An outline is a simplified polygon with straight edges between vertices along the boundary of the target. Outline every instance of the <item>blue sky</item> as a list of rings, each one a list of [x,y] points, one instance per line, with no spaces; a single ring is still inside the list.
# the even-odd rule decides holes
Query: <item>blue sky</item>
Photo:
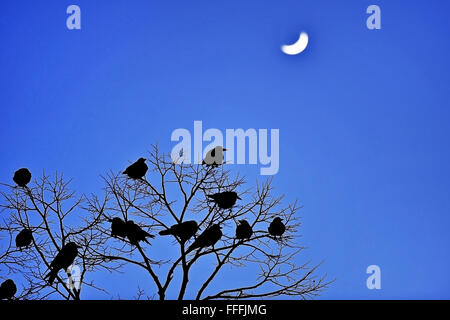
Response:
[[[220,1],[52,1],[20,1],[4,2],[0,9],[0,106],[1,164],[0,181],[9,182],[15,169],[26,166],[33,172],[58,170],[73,178],[73,187],[81,193],[101,192],[100,174],[121,169],[144,154],[153,142],[169,152],[173,145],[169,138],[175,128],[193,129],[193,120],[202,120],[204,128],[280,129],[280,170],[273,178],[277,193],[286,195],[287,200],[299,199],[302,209],[301,243],[308,247],[299,261],[325,261],[320,270],[337,280],[320,298],[329,299],[450,299],[449,250],[450,175],[448,142],[450,135],[448,102],[450,97],[449,20],[450,3],[443,1]],[[132,297],[139,279],[137,274],[97,277],[117,282],[123,297]],[[280,45],[294,42],[301,31],[307,31],[310,40],[307,49],[297,56],[287,56],[280,51]],[[367,30],[365,10],[372,3],[381,7],[382,30]],[[372,264],[381,266],[382,290],[367,290],[365,269]],[[72,3],[81,7],[82,30],[66,29],[66,9]],[[250,181],[263,180],[257,165],[242,165],[238,168]],[[85,298],[102,298],[98,292],[86,292]]]

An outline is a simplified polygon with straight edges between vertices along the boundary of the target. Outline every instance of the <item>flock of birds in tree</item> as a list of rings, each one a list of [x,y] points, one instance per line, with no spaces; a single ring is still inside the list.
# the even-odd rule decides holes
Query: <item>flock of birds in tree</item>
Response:
[[[201,234],[195,237],[198,230],[198,226],[197,222],[193,220],[189,220],[173,225],[168,229],[159,232],[161,236],[170,235],[177,237],[183,244],[193,237],[196,238],[186,251],[186,254],[194,250],[214,246],[221,238],[223,234],[219,224],[214,224],[205,229]],[[137,245],[141,241],[149,243],[147,239],[156,237],[145,231],[131,220],[125,221],[117,216],[109,220],[111,224],[111,236],[128,240],[133,245]],[[50,271],[45,277],[51,286],[61,269],[66,271],[73,263],[81,247],[74,242],[69,242],[63,246],[50,264]],[[212,201],[221,209],[231,209],[235,204],[237,199],[241,200],[237,193],[232,191],[226,191],[206,196]],[[145,158],[140,158],[128,167],[122,173],[135,180],[143,179],[148,169]],[[216,147],[208,152],[203,162],[204,165],[211,166],[216,166],[223,163],[223,152],[227,150],[221,147]],[[236,227],[235,238],[239,241],[250,239],[253,234],[253,229],[247,220],[239,220],[239,223]],[[17,234],[15,241],[17,248],[22,249],[30,246],[33,240],[32,229],[25,228]],[[13,280],[9,279],[0,284],[0,300],[5,299],[11,299],[17,291],[16,285]],[[14,173],[13,180],[19,187],[27,188],[27,184],[31,181],[31,172],[26,168],[21,168]],[[282,236],[286,228],[280,217],[275,217],[268,227],[268,233],[275,238]]]

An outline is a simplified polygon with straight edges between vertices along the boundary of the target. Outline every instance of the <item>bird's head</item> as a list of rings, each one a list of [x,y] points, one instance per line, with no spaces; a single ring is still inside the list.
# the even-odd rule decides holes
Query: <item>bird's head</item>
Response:
[[[74,242],[71,242],[66,245],[66,246],[70,248],[77,249],[79,249],[83,247]]]
[[[190,222],[193,226],[198,227],[198,225],[196,221],[195,220],[191,220]]]
[[[142,158],[142,157],[138,159],[138,162],[143,163],[148,159],[144,158]]]
[[[227,151],[227,149],[222,147],[223,146],[217,146],[211,150],[211,155],[214,156],[215,156],[215,153],[216,151],[220,153],[219,154],[222,152]]]
[[[278,217],[277,216],[274,220],[274,222],[281,222],[284,220],[282,218]]]
[[[1,286],[4,287],[2,286],[9,287],[14,287],[15,285],[14,281],[10,279],[8,279],[4,281]]]
[[[124,224],[126,222],[119,217],[113,217],[115,218],[110,219],[112,218],[108,218],[108,221],[112,223],[114,223],[118,225],[120,224]]]

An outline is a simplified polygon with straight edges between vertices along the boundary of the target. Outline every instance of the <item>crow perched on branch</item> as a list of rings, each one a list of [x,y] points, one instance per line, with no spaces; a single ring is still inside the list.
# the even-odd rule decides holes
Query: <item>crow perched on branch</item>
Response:
[[[9,279],[5,281],[0,285],[0,300],[7,299],[9,300],[10,299],[16,294],[17,290],[17,288],[13,280]]]
[[[63,268],[67,273],[67,268],[72,265],[75,259],[78,254],[78,248],[82,248],[73,242],[70,242],[63,246],[50,265],[50,272],[44,278],[49,278],[48,283],[52,284],[58,273]]]
[[[210,227],[206,229],[203,233],[199,235],[189,248],[187,252],[189,252],[198,248],[202,248],[210,246],[214,246],[220,239],[222,236],[221,226],[219,224],[215,224]]]
[[[181,241],[183,243],[190,239],[193,235],[197,232],[198,228],[197,222],[193,220],[189,220],[191,221],[186,221],[178,224],[172,225],[169,229],[165,230],[159,232],[160,235],[171,235],[179,237]]]
[[[31,180],[31,172],[26,168],[21,168],[14,173],[13,180],[19,187],[26,187],[26,186]]]
[[[269,234],[276,237],[276,236],[280,236],[285,232],[286,228],[280,217],[276,217],[271,223],[268,228]]]
[[[123,171],[123,174],[125,174],[129,177],[133,179],[142,179],[145,175],[148,169],[148,167],[145,162],[147,160],[144,158],[139,158],[136,162],[127,167],[125,171]]]
[[[221,146],[218,146],[208,151],[202,163],[204,165],[216,167],[223,164],[224,163],[224,159],[223,152],[227,150]]]
[[[21,231],[18,234],[15,239],[16,247],[21,248],[23,247],[27,247],[31,244],[32,240],[32,230],[26,228]]]
[[[224,192],[218,193],[211,195],[207,195],[207,197],[211,198],[218,206],[219,208],[224,209],[229,209],[233,207],[238,199],[241,200],[241,198],[236,194],[238,193],[230,191],[226,191]]]
[[[240,224],[237,225],[236,230],[236,239],[242,240],[245,239],[249,239],[253,235],[253,231],[252,228],[249,223],[245,220],[239,220]]]
[[[120,218],[118,217],[116,217],[110,220],[111,224],[111,236],[114,237],[120,237],[125,238],[127,235],[127,226],[125,222]]]
[[[146,238],[149,237],[153,238],[156,236],[150,234],[143,230],[142,230],[140,226],[134,223],[134,221],[130,220],[126,222],[126,234],[131,244],[137,245],[139,241],[143,241],[147,243],[149,243]]]

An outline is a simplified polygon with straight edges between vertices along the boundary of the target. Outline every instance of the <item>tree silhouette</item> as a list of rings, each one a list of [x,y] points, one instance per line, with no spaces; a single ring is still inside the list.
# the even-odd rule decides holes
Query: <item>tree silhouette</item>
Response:
[[[44,172],[42,177],[36,180],[29,186],[21,187],[4,184],[9,190],[0,192],[4,201],[0,205],[2,209],[2,221],[0,227],[0,235],[4,237],[2,244],[7,243],[6,248],[1,247],[0,256],[1,276],[4,271],[21,276],[24,284],[20,294],[16,295],[16,299],[45,299],[56,294],[65,299],[80,300],[81,284],[96,288],[92,282],[85,282],[85,274],[97,268],[96,261],[88,257],[87,248],[94,248],[101,244],[96,240],[92,231],[93,226],[98,222],[100,217],[87,221],[93,217],[86,211],[81,209],[86,200],[85,196],[78,196],[69,188],[70,180],[65,182],[63,175],[57,174],[52,178]],[[51,263],[62,247],[73,240],[80,245],[75,264],[80,265],[79,284],[71,281],[71,274],[67,274],[69,282],[60,276],[64,273],[59,273],[53,285],[49,285],[45,276],[49,272]],[[16,248],[14,238],[24,229],[32,230],[32,241],[28,248]]]
[[[155,296],[160,299],[242,299],[283,297],[290,296],[303,299],[316,296],[331,283],[323,276],[316,276],[319,265],[310,266],[310,261],[297,266],[297,256],[305,248],[298,244],[300,222],[297,213],[300,208],[296,202],[282,207],[283,196],[273,197],[272,179],[245,190],[246,183],[239,174],[233,175],[224,165],[212,166],[197,164],[183,164],[180,159],[172,159],[168,154],[161,154],[155,145],[147,157],[148,171],[142,179],[132,179],[122,173],[123,169],[117,172],[110,172],[102,177],[104,184],[103,194],[77,197],[68,188],[69,183],[63,180],[62,175],[57,175],[53,181],[46,175],[31,183],[31,187],[17,187],[6,185],[8,192],[1,192],[5,202],[1,205],[8,217],[0,228],[0,234],[9,234],[9,246],[0,253],[0,272],[6,269],[11,273],[22,275],[25,281],[16,298],[31,299],[46,299],[56,293],[66,299],[79,299],[83,286],[89,286],[103,291],[100,286],[86,280],[86,276],[102,270],[120,273],[125,266],[133,266],[145,271],[154,284]],[[82,247],[73,265],[81,265],[80,284],[78,288],[68,285],[61,272],[51,287],[44,278],[52,259],[64,244],[71,240]],[[150,243],[135,241],[130,242],[128,236],[111,235],[111,223],[114,218],[121,218],[124,222],[133,221],[136,226],[151,235],[157,235],[156,239],[146,238]],[[192,250],[187,250],[198,236],[214,225],[221,226],[223,235],[214,245]],[[187,240],[173,235],[158,236],[158,233],[178,224],[192,220],[197,222],[198,228],[195,236]],[[240,198],[233,207],[226,209],[220,208],[210,195],[226,191],[236,192]],[[34,232],[31,248],[20,249],[13,246],[14,236],[26,227]],[[231,280],[235,269],[244,271],[249,270],[245,280],[227,289],[213,283],[218,278]],[[275,217],[281,217],[287,228],[283,235],[275,237],[269,234],[268,227]],[[248,237],[236,238],[236,226],[240,224],[245,219],[253,230]],[[136,296],[139,300],[146,294],[140,285]],[[162,252],[170,253],[174,256],[157,257]]]

